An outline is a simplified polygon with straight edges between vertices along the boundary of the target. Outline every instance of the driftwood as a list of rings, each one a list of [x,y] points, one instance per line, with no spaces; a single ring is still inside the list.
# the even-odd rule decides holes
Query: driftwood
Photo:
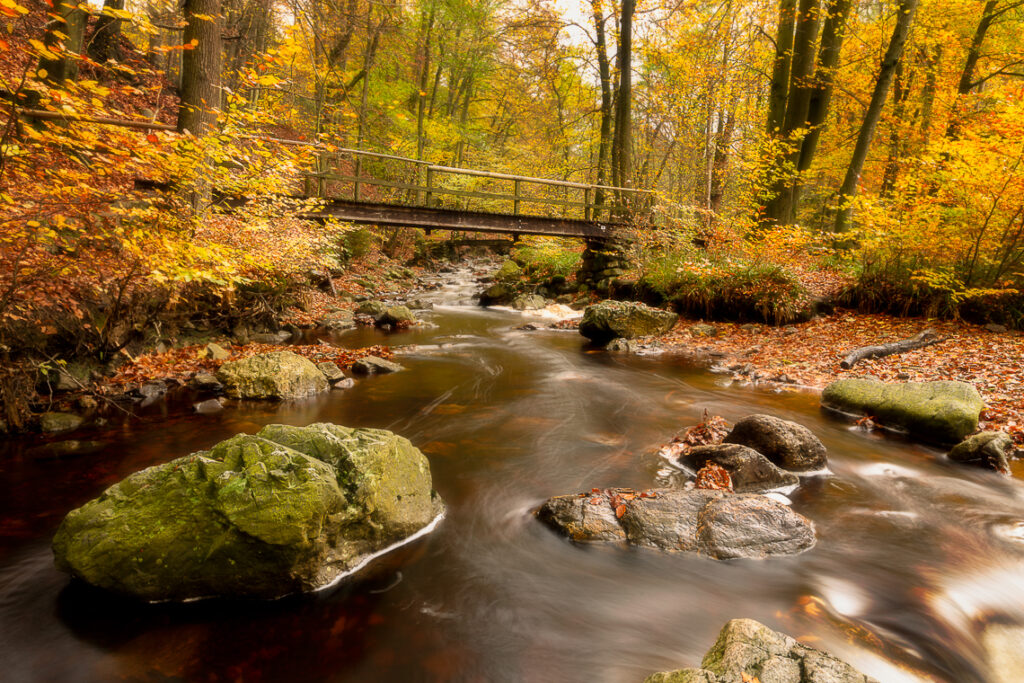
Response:
[[[882,357],[914,350],[945,341],[945,337],[939,337],[933,329],[927,329],[913,337],[892,343],[862,347],[849,353],[841,363],[842,368],[849,369],[862,360]]]

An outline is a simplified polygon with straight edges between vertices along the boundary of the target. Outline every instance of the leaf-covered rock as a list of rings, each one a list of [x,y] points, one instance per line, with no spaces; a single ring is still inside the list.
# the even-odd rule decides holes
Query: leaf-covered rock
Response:
[[[226,393],[233,398],[252,399],[297,399],[328,391],[328,384],[322,373],[310,360],[289,351],[279,351],[251,356],[243,359],[224,363],[217,372],[216,377],[224,385]]]
[[[603,344],[615,338],[624,338],[629,339],[667,333],[678,319],[678,314],[650,307],[642,303],[607,300],[587,307],[579,326],[580,333],[595,343]]]
[[[984,406],[981,397],[975,387],[965,382],[949,381],[885,383],[869,379],[841,379],[825,387],[821,401],[824,407],[841,412],[858,415],[869,415],[885,426],[901,428],[924,440],[942,443],[957,443],[977,429],[980,413]]]
[[[137,472],[106,490],[102,495],[68,514],[52,541],[57,567],[95,586],[148,600],[182,600],[212,596],[268,598],[322,587],[359,563],[362,559],[419,531],[441,513],[442,504],[432,491],[429,462],[408,440],[384,430],[354,429],[324,423],[303,427],[269,425],[255,435],[238,435],[203,451]]]

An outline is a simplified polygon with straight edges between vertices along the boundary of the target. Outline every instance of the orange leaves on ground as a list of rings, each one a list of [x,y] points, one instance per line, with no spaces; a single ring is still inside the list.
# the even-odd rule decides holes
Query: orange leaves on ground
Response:
[[[681,435],[677,435],[659,451],[662,456],[673,460],[688,452],[694,447],[721,443],[729,431],[728,423],[720,416],[710,416],[705,409],[702,423],[686,428]]]
[[[710,462],[698,471],[695,482],[696,488],[700,489],[715,490],[726,490],[731,491],[733,488],[731,477],[727,470],[715,463]]]

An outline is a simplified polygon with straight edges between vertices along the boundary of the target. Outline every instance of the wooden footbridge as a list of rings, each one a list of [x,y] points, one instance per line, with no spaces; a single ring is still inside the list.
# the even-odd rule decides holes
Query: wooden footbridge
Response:
[[[544,235],[580,238],[592,242],[604,242],[611,238],[614,230],[638,212],[649,212],[656,196],[652,191],[572,182],[444,166],[404,157],[352,149],[337,149],[330,152],[318,152],[314,168],[304,176],[303,197],[322,199],[317,210],[303,215],[309,218],[334,219],[356,223],[421,228],[429,232],[434,229],[518,235]]]

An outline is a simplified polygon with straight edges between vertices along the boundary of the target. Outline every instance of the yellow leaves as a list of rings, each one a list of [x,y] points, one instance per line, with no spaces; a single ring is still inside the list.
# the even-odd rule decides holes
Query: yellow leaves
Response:
[[[52,60],[58,59],[59,55],[47,48],[48,47],[38,39],[29,39],[29,44],[35,49],[39,56],[45,59]]]
[[[13,0],[0,0],[0,14],[13,17],[15,16],[28,14],[29,10]]]

